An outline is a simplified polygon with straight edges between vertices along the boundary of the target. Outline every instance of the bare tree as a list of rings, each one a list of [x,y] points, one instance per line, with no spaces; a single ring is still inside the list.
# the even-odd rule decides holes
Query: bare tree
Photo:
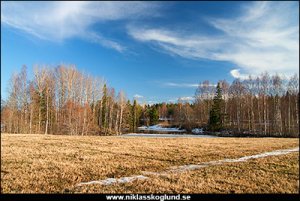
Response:
[[[280,133],[278,134],[282,135],[282,125],[281,112],[281,108],[280,97],[284,96],[283,95],[282,80],[278,75],[274,75],[273,77],[272,75],[272,83],[271,87],[272,87],[271,91],[273,98],[274,104],[273,102],[274,107],[274,111],[273,112],[274,116],[273,127],[274,131]]]
[[[8,90],[9,96],[1,108],[1,131],[15,133],[32,133],[81,135],[96,134],[119,134],[126,129],[134,131],[141,122],[141,113],[145,123],[153,117],[149,118],[148,110],[154,108],[153,116],[174,118],[174,124],[190,129],[196,126],[205,126],[208,122],[215,86],[208,81],[200,83],[195,93],[195,101],[191,103],[185,102],[180,98],[176,104],[162,103],[149,106],[142,106],[135,100],[132,104],[126,100],[125,93],[121,90],[116,98],[114,88],[107,86],[102,78],[90,76],[78,71],[73,65],[61,65],[54,69],[44,66],[35,66],[33,80],[27,81],[26,65],[22,67],[21,72],[13,74],[10,80]],[[240,133],[246,132],[261,135],[299,136],[299,78],[297,74],[287,79],[274,74],[271,78],[267,72],[255,77],[250,76],[243,81],[235,79],[230,86],[225,80],[220,81],[224,103],[220,109],[224,117],[222,121],[228,129],[236,130]]]
[[[263,111],[264,129],[264,133],[266,136],[267,132],[267,126],[269,122],[268,121],[267,98],[267,97],[269,90],[269,82],[270,78],[268,73],[267,72],[263,74],[262,75],[260,81],[260,93],[263,98]]]
[[[289,126],[288,124],[289,130],[293,133],[298,133],[299,131],[299,113],[298,109],[299,105],[298,106],[299,100],[299,77],[296,75],[298,74],[294,74],[290,79],[288,83],[289,101],[289,106],[288,108],[289,112],[288,117],[289,115]],[[293,129],[290,128],[293,127]],[[292,123],[292,127],[291,125]],[[294,112],[291,112],[292,111]]]
[[[124,109],[126,106],[126,102],[125,93],[122,91],[120,91],[118,96],[119,100],[120,112],[119,124],[118,129],[118,133],[119,135],[122,131],[123,115]]]
[[[55,99],[55,82],[54,73],[52,69],[48,69],[50,70],[47,70],[47,75],[45,79],[45,87],[46,105],[46,119],[45,130],[45,134],[48,134],[49,132],[49,125],[53,125],[51,123],[51,117],[53,105],[53,103]]]
[[[46,67],[40,68],[37,66],[35,66],[34,70],[35,82],[37,89],[37,90],[39,97],[39,103],[38,120],[38,133],[41,133],[42,119],[42,104],[43,92],[45,89],[47,73],[48,73]]]

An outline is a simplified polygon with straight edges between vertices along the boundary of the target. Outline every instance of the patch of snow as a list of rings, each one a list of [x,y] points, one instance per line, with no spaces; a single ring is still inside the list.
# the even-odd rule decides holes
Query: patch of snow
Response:
[[[158,138],[218,138],[218,136],[206,135],[196,135],[180,134],[155,134],[135,133],[131,133],[129,134],[124,134],[119,136],[124,137],[141,137]]]
[[[299,147],[296,148],[283,150],[278,150],[270,152],[267,152],[260,154],[249,156],[242,157],[238,159],[231,159],[227,160],[229,159],[222,160],[220,161],[227,162],[241,162],[251,159],[261,158],[269,156],[283,155],[286,154],[293,152],[295,152],[299,151]]]
[[[203,132],[203,128],[194,128],[193,130],[192,128],[192,133],[197,134],[202,134]]]
[[[104,180],[93,181],[87,182],[83,182],[76,185],[79,186],[95,184],[106,185],[110,185],[116,183],[126,183],[131,182],[138,179],[147,179],[148,177],[141,175],[139,175],[135,176],[137,175],[129,177],[113,178],[108,178]]]
[[[209,166],[206,164],[198,164],[200,165],[191,164],[191,165],[175,166],[170,168],[167,172],[172,173],[178,173],[182,172],[195,170],[198,169]]]
[[[142,126],[137,128],[140,130],[145,130],[149,127],[145,126]]]
[[[165,171],[163,172],[155,172],[143,171],[142,173],[145,175],[149,175],[160,176],[165,175],[165,176],[169,174],[169,173]]]
[[[167,175],[173,173],[181,173],[187,171],[195,170],[206,167],[217,165],[221,165],[225,163],[240,162],[244,162],[250,159],[262,158],[264,157],[280,155],[284,155],[293,152],[299,152],[299,147],[294,148],[282,150],[277,150],[249,156],[247,156],[235,159],[222,159],[222,160],[206,162],[198,164],[192,164],[188,165],[176,166],[171,167],[165,171],[159,172],[148,172],[146,171],[142,172],[144,175],[140,175],[128,177],[122,177],[118,179],[114,178],[108,178],[104,180],[93,181],[87,182],[83,182],[76,185],[79,186],[94,184],[109,185],[116,183],[126,183],[139,179],[147,179],[150,177],[143,176],[146,175],[160,176]]]
[[[262,158],[264,157],[271,156],[289,154],[287,153],[295,152],[299,151],[299,147],[296,148],[283,150],[278,150],[270,152],[266,152],[261,154],[254,155],[242,157],[237,159],[226,159],[215,161],[206,162],[198,164],[194,164],[179,166],[175,166],[171,167],[167,170],[162,172],[143,172],[143,174],[148,175],[153,175],[158,176],[167,175],[171,173],[181,173],[183,172],[195,170],[206,167],[218,165],[221,165],[225,163],[240,162],[244,162],[250,159]]]
[[[282,155],[287,154],[293,152],[299,152],[299,147],[295,148],[282,150],[279,150],[268,152],[263,153],[255,155],[247,156],[236,159],[224,159],[216,161],[204,162],[205,163],[186,165],[180,166],[176,166],[172,167],[164,173],[165,174],[166,172],[173,173],[177,173],[190,170],[194,170],[199,169],[205,167],[217,165],[221,165],[225,163],[240,162],[244,162],[250,159],[253,159],[266,157],[271,156]]]
[[[186,132],[186,130],[184,129],[180,130],[182,129],[174,128],[165,128],[160,126],[162,125],[156,124],[158,125],[148,126],[150,127],[144,126],[138,127],[138,130],[154,131],[167,132]]]

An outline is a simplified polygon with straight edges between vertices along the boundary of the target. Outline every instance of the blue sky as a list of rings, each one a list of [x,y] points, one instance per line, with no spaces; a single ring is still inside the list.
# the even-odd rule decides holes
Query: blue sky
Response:
[[[12,73],[20,70],[23,64],[27,65],[30,77],[32,77],[32,66],[37,65],[46,65],[55,66],[59,64],[75,64],[78,69],[95,76],[103,77],[109,85],[118,90],[124,90],[131,101],[135,97],[141,102],[149,103],[175,101],[180,97],[191,101],[198,83],[208,79],[215,84],[218,80],[225,79],[230,82],[236,78],[245,79],[249,74],[258,75],[266,70],[271,74],[277,73],[283,76],[289,76],[299,71],[299,2],[1,2],[1,97],[5,99],[7,95],[6,91],[8,80]]]

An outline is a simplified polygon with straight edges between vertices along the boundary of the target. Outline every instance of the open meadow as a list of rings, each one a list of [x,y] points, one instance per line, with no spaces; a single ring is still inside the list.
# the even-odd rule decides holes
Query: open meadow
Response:
[[[1,193],[299,193],[299,151],[295,151],[285,154],[254,158],[248,160],[235,162],[227,161],[225,163],[223,159],[234,159],[278,150],[299,148],[299,139],[287,138],[160,138],[125,137],[119,136],[74,136],[23,134],[1,134]],[[85,183],[85,182],[105,180],[102,184],[98,182]],[[223,160],[224,163],[212,163],[208,162]],[[112,178],[124,178],[118,181]],[[135,180],[131,176],[138,176]],[[204,166],[196,166],[200,163]]]

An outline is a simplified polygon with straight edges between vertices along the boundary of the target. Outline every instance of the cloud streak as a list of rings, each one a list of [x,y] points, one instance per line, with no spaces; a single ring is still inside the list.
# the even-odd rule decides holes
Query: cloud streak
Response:
[[[136,99],[139,99],[144,97],[144,96],[137,94],[136,93],[133,97]]]
[[[257,75],[264,71],[268,71],[272,73],[285,73],[289,75],[299,71],[299,19],[298,2],[252,2],[250,6],[242,8],[241,15],[235,18],[227,19],[223,19],[209,18],[208,23],[214,28],[222,32],[217,35],[207,35],[192,33],[185,33],[181,30],[169,30],[165,28],[128,27],[128,34],[136,40],[153,44],[169,54],[186,58],[199,60],[204,59],[223,61],[228,61],[236,65],[235,69],[231,73],[232,76],[237,76],[240,69],[245,73]]]
[[[165,82],[167,83],[163,83],[163,86],[178,88],[196,88],[200,86],[203,86],[203,83],[198,83],[200,84],[194,83],[179,83],[169,82]],[[218,85],[214,84],[209,84],[205,86],[213,87],[215,87]],[[237,70],[233,70],[234,72],[235,75],[235,71],[239,71]]]
[[[195,83],[180,83],[166,82],[168,83],[164,83],[164,86],[174,87],[185,88],[197,88],[199,84]]]
[[[63,41],[66,39],[77,37],[99,44],[105,47],[113,49],[120,52],[124,51],[126,47],[118,42],[108,38],[93,30],[93,26],[97,23],[102,23],[119,20],[129,20],[138,17],[144,17],[154,13],[158,6],[159,5],[155,3],[137,2],[105,2],[72,1],[68,2],[1,2],[1,23],[19,30],[21,30],[29,34],[44,40],[55,41]]]
[[[196,98],[189,96],[183,96],[185,97],[180,97],[179,100],[186,101],[192,101]]]

